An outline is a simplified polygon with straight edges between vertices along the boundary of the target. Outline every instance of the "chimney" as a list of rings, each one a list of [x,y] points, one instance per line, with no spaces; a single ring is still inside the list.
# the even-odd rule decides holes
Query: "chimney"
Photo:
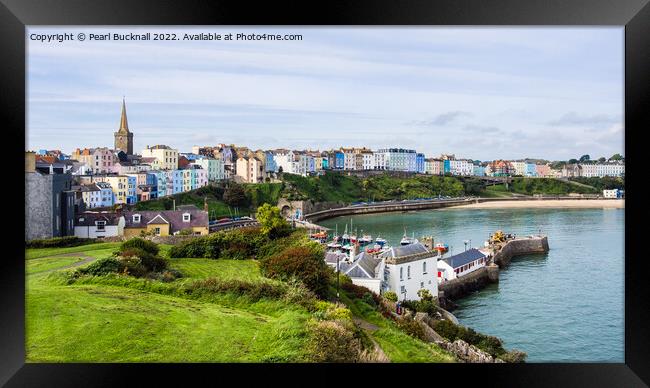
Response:
[[[358,246],[357,243],[355,243],[351,245],[350,254],[350,261],[354,261],[357,254],[357,250]]]

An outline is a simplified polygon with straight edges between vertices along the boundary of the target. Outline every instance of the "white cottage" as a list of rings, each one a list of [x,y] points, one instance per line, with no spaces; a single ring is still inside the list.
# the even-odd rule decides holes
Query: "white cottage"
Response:
[[[464,276],[481,268],[486,266],[489,256],[488,251],[472,248],[459,254],[437,261],[437,275],[438,283],[445,281],[452,280],[456,278]]]
[[[419,300],[417,293],[420,289],[427,289],[433,296],[438,296],[438,283],[436,278],[437,272],[437,264],[438,252],[429,250],[424,244],[418,242],[408,245],[392,247],[378,256],[385,261],[384,279],[382,290],[385,291],[391,290],[397,294],[399,300]]]
[[[74,228],[75,236],[82,238],[97,238],[122,236],[125,224],[125,220],[123,216],[117,214],[112,212],[85,212],[79,214],[75,217]]]

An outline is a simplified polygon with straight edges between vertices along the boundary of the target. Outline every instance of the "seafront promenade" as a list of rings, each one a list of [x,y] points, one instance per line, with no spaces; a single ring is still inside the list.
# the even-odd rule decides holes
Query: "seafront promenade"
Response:
[[[303,215],[304,219],[312,222],[340,216],[350,215],[420,210],[452,207],[473,208],[624,208],[624,199],[585,198],[569,196],[554,196],[552,197],[530,197],[508,198],[461,198],[395,201],[354,205],[319,211]]]

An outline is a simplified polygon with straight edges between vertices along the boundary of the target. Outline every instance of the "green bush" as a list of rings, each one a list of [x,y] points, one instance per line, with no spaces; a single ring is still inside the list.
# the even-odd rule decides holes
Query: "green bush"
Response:
[[[423,328],[418,322],[413,319],[398,319],[397,324],[398,328],[407,334],[411,336],[419,339],[425,341],[426,339],[425,333]]]
[[[75,274],[80,275],[85,275],[100,276],[105,275],[109,273],[115,273],[119,272],[123,270],[123,266],[121,262],[117,259],[112,257],[100,259],[83,268],[80,268],[75,271]]]
[[[90,244],[97,241],[94,239],[89,239],[81,238],[74,236],[67,236],[63,237],[58,237],[47,239],[40,239],[32,240],[26,243],[26,248],[51,248],[70,247],[83,245]]]
[[[384,298],[385,298],[390,301],[395,302],[398,300],[397,295],[395,292],[391,291],[387,291],[383,293]]]
[[[516,350],[511,350],[497,357],[500,359],[506,362],[511,363],[520,363],[524,362],[527,356],[528,355],[524,352]]]
[[[375,308],[377,304],[374,299],[372,293],[368,292],[367,292],[363,295],[362,299],[364,302],[374,308]]]
[[[136,277],[144,277],[148,272],[146,267],[142,263],[141,257],[133,256],[129,256],[125,257],[118,257],[117,259],[120,263],[120,273]]]
[[[448,340],[453,342],[457,339],[460,339],[472,345],[473,345],[495,357],[500,357],[507,353],[503,347],[502,342],[499,338],[482,334],[477,332],[472,329],[457,325],[452,322],[445,320],[434,321],[433,329],[440,335]],[[520,357],[514,353],[511,355],[505,357]]]
[[[194,258],[233,259],[251,259],[256,257],[261,247],[269,241],[267,237],[261,234],[259,228],[243,228],[235,230],[223,231],[204,236],[191,239],[174,246],[170,250],[170,257],[175,258],[189,257]]]
[[[336,321],[318,321],[310,324],[309,329],[309,341],[307,347],[310,360],[314,362],[324,362],[349,363],[358,361],[361,350],[361,345],[360,340],[356,338],[352,330],[341,323]]]
[[[324,261],[323,252],[322,248],[313,246],[309,247],[290,247],[277,254],[260,261],[260,269],[265,276],[281,280],[287,280],[294,277],[304,283],[307,288],[321,298],[327,295],[330,274],[331,270]]]
[[[127,249],[133,248],[137,248],[142,250],[152,255],[156,255],[159,253],[159,249],[158,245],[151,241],[135,237],[124,242],[120,246],[120,251],[123,251]]]
[[[279,299],[284,297],[286,293],[286,287],[263,282],[259,283],[253,283],[237,280],[222,280],[215,278],[209,278],[193,282],[187,286],[187,292],[194,295],[198,295],[218,293],[233,293],[239,296],[245,296],[254,301],[264,298],[275,299]]]

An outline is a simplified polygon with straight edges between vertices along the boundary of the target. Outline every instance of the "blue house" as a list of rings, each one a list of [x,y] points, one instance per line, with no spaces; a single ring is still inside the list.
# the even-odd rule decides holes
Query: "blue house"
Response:
[[[485,176],[485,168],[482,166],[478,165],[474,165],[473,168],[473,175],[476,176]]]
[[[113,193],[111,185],[107,182],[95,182],[96,186],[100,189],[101,207],[108,207],[113,206],[114,202]]]
[[[173,173],[173,185],[172,194],[175,194],[183,192],[183,170],[174,170]]]
[[[135,204],[137,201],[137,177],[135,176],[128,176],[127,202],[127,204]]]
[[[425,155],[422,153],[417,153],[416,156],[416,169],[417,173],[425,174]]]
[[[537,176],[536,165],[531,163],[527,163],[526,166],[526,176],[531,177]]]
[[[273,157],[273,153],[269,151],[265,151],[265,168],[266,172],[277,172],[278,169],[277,164],[274,158]]]
[[[322,159],[322,165],[321,163],[322,169],[329,169],[329,158],[325,156]]]
[[[450,160],[446,159],[443,162],[443,174],[451,173]]]
[[[336,151],[335,154],[335,164],[334,169],[340,169],[340,170],[344,169],[344,163],[345,157],[344,153],[340,151]]]

